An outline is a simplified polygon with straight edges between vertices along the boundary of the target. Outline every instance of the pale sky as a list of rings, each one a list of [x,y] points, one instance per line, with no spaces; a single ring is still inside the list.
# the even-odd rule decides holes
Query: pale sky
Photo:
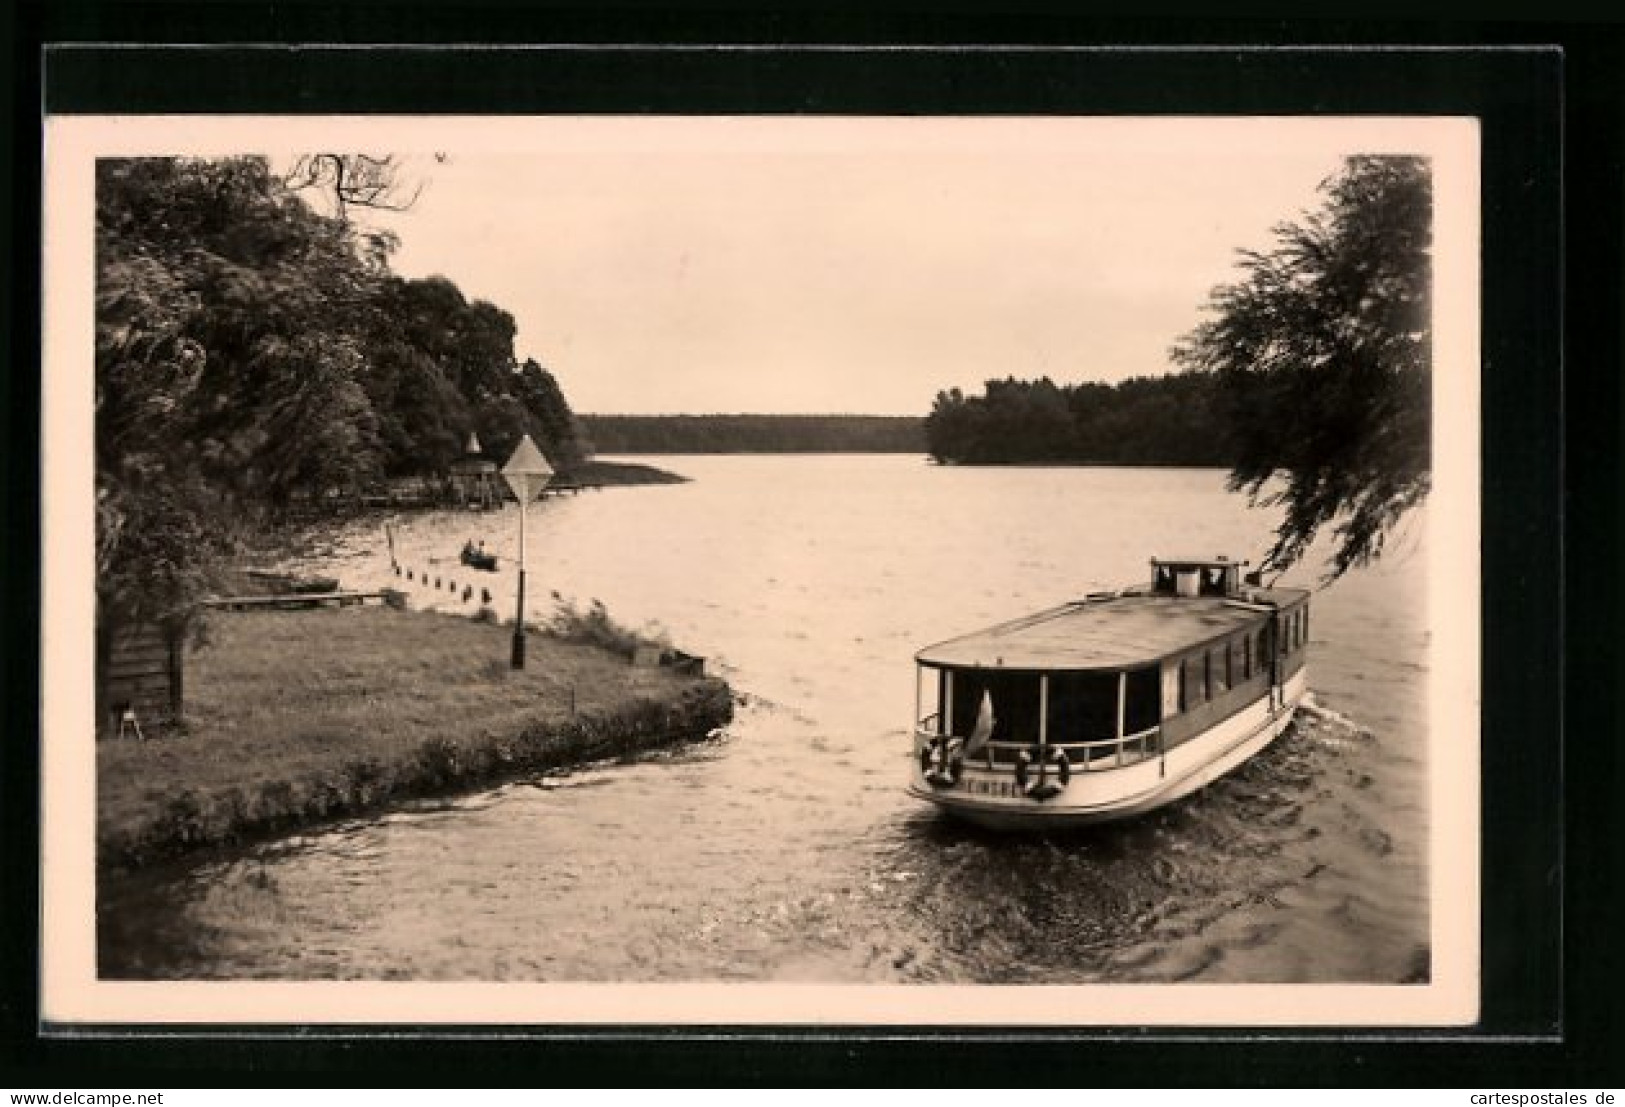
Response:
[[[1352,151],[1411,148],[1425,124],[1345,120],[810,118],[564,118],[527,121],[522,141],[471,141],[458,125],[425,127],[408,165],[428,183],[412,211],[384,221],[402,237],[394,268],[409,277],[439,274],[514,314],[518,325],[516,352],[553,370],[575,410],[582,413],[821,412],[925,414],[939,388],[978,390],[988,377],[1049,375],[1060,384],[1167,372],[1169,346],[1198,321],[1210,288],[1233,277],[1237,247],[1268,247],[1271,226],[1319,205],[1316,188]]]

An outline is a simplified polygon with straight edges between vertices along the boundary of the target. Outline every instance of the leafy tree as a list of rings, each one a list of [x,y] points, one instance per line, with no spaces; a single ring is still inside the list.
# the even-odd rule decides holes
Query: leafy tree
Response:
[[[122,296],[131,304],[160,293],[176,306],[163,317],[133,312],[129,342],[150,331],[155,318],[200,350],[201,373],[169,424],[152,424],[172,446],[169,461],[212,483],[225,506],[244,512],[283,507],[298,493],[320,493],[340,475],[332,454],[354,445],[346,476],[364,477],[376,463],[374,416],[356,382],[363,365],[359,339],[371,314],[377,277],[348,225],[316,214],[279,184],[264,158],[180,159],[109,160],[98,164],[99,325],[120,318],[111,297]],[[98,430],[104,461],[124,456],[116,429],[119,408],[142,387],[122,368],[113,347],[99,348],[98,381],[105,404]],[[312,456],[295,460],[292,454],[308,447]]]
[[[409,183],[404,177],[402,160],[396,155],[321,152],[299,156],[284,175],[283,182],[289,190],[314,189],[330,197],[340,218],[347,218],[348,208],[357,206],[392,211],[408,210],[422,194],[423,182]],[[444,155],[437,155],[436,161],[444,161]]]
[[[538,442],[556,469],[567,473],[577,469],[587,460],[591,451],[584,432],[553,375],[533,359],[527,359],[519,368],[515,391],[539,431]]]
[[[379,467],[378,422],[367,395],[356,379],[361,357],[353,341],[325,334],[284,339],[269,339],[259,344],[255,353],[265,364],[249,363],[248,370],[267,379],[263,402],[255,414],[255,424],[262,434],[253,465],[264,494],[276,508],[285,508],[296,489],[318,495],[334,488],[357,488],[377,474]]]
[[[206,359],[203,347],[187,334],[187,321],[195,309],[195,299],[150,260],[138,257],[105,262],[96,296],[97,543],[98,597],[102,610],[117,621],[141,620],[170,621],[179,617],[199,581],[199,554],[207,543],[197,519],[206,497],[194,457],[186,448],[195,419],[195,397]]]
[[[394,238],[315,211],[262,157],[107,159],[97,165],[96,412],[98,623],[103,638],[125,621],[185,622],[216,561],[242,535],[304,501],[382,477],[442,473],[473,429],[493,447],[529,433],[560,457],[579,457],[585,448],[557,381],[533,362],[521,369],[514,356],[515,321],[498,306],[468,299],[446,279],[404,280],[388,271]],[[342,163],[343,176],[321,177],[339,164],[318,159],[323,168],[305,187],[370,189],[390,182],[354,173],[366,160]],[[392,203],[390,193],[362,191],[340,199],[344,205]]]
[[[1430,259],[1432,208],[1430,167],[1416,157],[1362,156],[1348,159],[1340,173],[1321,187],[1327,198],[1321,210],[1274,228],[1275,246],[1267,252],[1242,251],[1240,280],[1214,289],[1207,307],[1214,317],[1198,325],[1173,351],[1176,361],[1193,370],[1217,375],[1238,451],[1229,484],[1248,493],[1252,503],[1285,504],[1286,513],[1263,565],[1281,570],[1300,560],[1321,528],[1330,525],[1337,539],[1328,579],[1379,557],[1394,523],[1426,497],[1430,487]]]

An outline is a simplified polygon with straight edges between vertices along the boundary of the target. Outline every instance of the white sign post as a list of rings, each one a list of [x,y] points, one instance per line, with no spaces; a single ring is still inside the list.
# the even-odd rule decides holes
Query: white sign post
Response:
[[[527,433],[500,472],[519,501],[519,567],[517,597],[517,610],[512,648],[511,664],[513,669],[523,669],[525,665],[526,646],[525,631],[526,531],[528,503],[544,489],[555,473]]]

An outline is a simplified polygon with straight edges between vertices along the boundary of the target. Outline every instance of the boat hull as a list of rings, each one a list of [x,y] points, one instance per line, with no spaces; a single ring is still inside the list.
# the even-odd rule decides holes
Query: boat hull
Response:
[[[1174,749],[1127,766],[1088,771],[1074,771],[1065,789],[1047,800],[1035,800],[1019,794],[1010,772],[967,763],[957,784],[947,788],[933,787],[917,770],[909,788],[910,794],[932,803],[954,817],[997,830],[1053,829],[1088,825],[1138,816],[1179,800],[1240,766],[1267,746],[1286,729],[1305,694],[1307,670],[1301,667],[1282,688],[1280,697],[1263,697]],[[924,738],[916,735],[916,755]]]

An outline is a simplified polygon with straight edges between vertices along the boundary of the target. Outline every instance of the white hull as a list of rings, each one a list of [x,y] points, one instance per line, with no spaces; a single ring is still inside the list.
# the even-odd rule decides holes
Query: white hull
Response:
[[[995,829],[1031,829],[1083,825],[1136,816],[1163,806],[1192,793],[1248,760],[1275,739],[1287,726],[1305,693],[1307,670],[1304,666],[1285,684],[1278,706],[1268,695],[1165,754],[1122,767],[1073,772],[1063,792],[1047,800],[1037,800],[1018,794],[1009,769],[995,770],[967,761],[959,782],[948,788],[932,788],[917,768],[908,791],[955,816]],[[916,734],[916,765],[921,744],[927,736]]]

